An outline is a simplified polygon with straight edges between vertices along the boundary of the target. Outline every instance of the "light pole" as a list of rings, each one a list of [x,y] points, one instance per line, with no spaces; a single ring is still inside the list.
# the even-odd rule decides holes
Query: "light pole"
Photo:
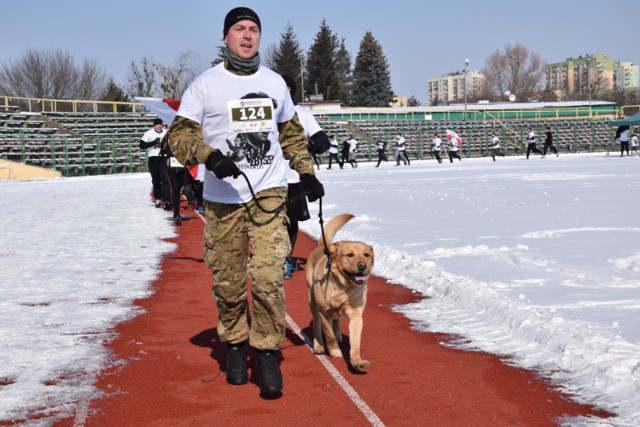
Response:
[[[592,58],[592,54],[587,54],[585,58],[587,62],[586,64],[587,68],[586,72],[587,80],[587,87],[589,94],[589,117],[591,117],[592,113],[592,99],[590,83],[590,66]]]
[[[467,70],[469,62],[469,58],[466,58],[464,64],[464,83],[463,87],[464,93],[464,120],[468,119],[467,118]]]

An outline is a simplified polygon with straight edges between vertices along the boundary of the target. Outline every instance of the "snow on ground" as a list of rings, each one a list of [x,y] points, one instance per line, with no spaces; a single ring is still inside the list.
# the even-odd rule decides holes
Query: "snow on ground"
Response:
[[[619,414],[614,420],[569,419],[571,425],[640,425],[640,244],[640,226],[637,222],[640,158],[605,157],[602,153],[540,157],[477,158],[439,164],[432,160],[415,161],[409,166],[361,164],[356,169],[319,170],[318,174],[327,192],[322,204],[324,221],[344,211],[357,215],[338,235],[338,239],[366,240],[376,248],[376,273],[429,298],[395,309],[411,318],[416,329],[453,334],[459,339],[449,344],[503,355],[512,365],[535,369],[581,401]],[[28,425],[47,425],[63,415],[70,415],[81,402],[97,394],[92,381],[110,357],[103,344],[111,338],[114,325],[137,314],[132,301],[149,295],[161,257],[174,247],[163,240],[175,234],[166,212],[153,208],[149,199],[150,181],[147,174],[118,175],[25,182],[0,182],[0,194],[5,206],[0,221],[2,227],[0,285],[3,297],[0,303],[0,340],[6,347],[0,354],[0,420],[18,420],[37,415],[42,419]],[[318,238],[318,203],[312,203],[312,220],[301,223],[301,229]]]

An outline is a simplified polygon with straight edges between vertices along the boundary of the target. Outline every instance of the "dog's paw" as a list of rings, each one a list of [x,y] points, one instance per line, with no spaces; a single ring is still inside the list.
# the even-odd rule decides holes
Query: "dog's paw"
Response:
[[[360,360],[356,361],[352,361],[351,363],[354,369],[358,370],[359,371],[366,372],[370,365],[370,362],[366,360]]]
[[[324,348],[322,345],[316,344],[315,346],[314,344],[313,350],[314,354],[319,355],[324,354],[325,352]]]
[[[337,349],[329,349],[329,354],[331,357],[335,357],[338,358],[343,356],[341,351],[338,347]]]

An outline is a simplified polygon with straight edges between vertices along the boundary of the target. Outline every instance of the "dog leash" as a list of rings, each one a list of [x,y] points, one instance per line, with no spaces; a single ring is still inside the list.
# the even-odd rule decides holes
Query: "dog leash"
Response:
[[[240,171],[241,176],[245,179],[246,182],[252,196],[259,210],[260,210],[264,213],[269,213],[267,214],[275,213],[282,209],[282,207],[286,204],[286,200],[280,205],[273,209],[265,209],[259,202],[260,199],[265,199],[268,197],[259,198],[257,197],[251,184],[248,178],[244,172]]]
[[[244,172],[240,171],[240,173],[245,180],[252,196],[255,201],[256,205],[262,212],[271,214],[272,213],[277,213],[286,203],[286,201],[274,209],[265,209],[259,202],[260,198],[257,197],[251,184],[248,178]],[[321,231],[321,237],[323,242],[324,248],[324,253],[327,257],[329,266],[331,263],[331,259],[330,252],[328,248],[325,236],[324,229],[324,225],[322,203],[322,197],[319,198],[319,214],[318,214]],[[306,197],[306,193],[302,193],[296,196],[291,200],[295,200],[299,197]]]
[[[322,198],[323,197],[319,198],[319,212],[318,214],[320,227],[321,229],[321,237],[323,242],[324,248],[324,253],[327,257],[327,266],[331,265],[332,260],[325,236],[324,229],[324,224],[322,208]]]

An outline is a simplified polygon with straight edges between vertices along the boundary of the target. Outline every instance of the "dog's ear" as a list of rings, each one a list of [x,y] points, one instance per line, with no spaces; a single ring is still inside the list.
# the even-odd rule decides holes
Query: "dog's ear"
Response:
[[[340,243],[338,242],[334,243],[332,243],[329,247],[329,251],[331,258],[335,258],[339,255]]]
[[[374,250],[372,246],[368,245],[367,244],[368,248],[368,252],[370,253],[371,260],[373,265],[375,257]]]

